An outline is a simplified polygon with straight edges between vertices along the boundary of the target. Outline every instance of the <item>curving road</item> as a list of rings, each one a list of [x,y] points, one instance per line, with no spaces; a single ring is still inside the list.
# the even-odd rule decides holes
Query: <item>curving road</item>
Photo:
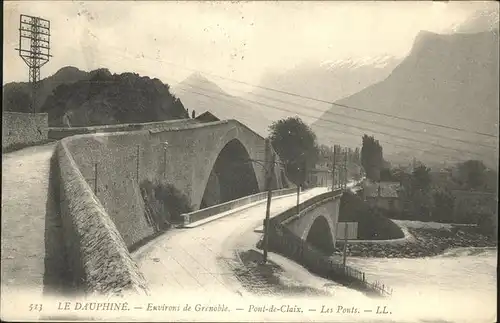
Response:
[[[133,256],[150,285],[153,294],[160,294],[168,290],[174,290],[178,292],[221,293],[243,297],[249,294],[234,274],[233,269],[241,267],[242,263],[235,251],[256,250],[255,246],[262,234],[253,231],[262,224],[266,205],[265,201],[260,201],[234,211],[229,215],[194,228],[179,229],[173,230],[161,236],[135,252]],[[293,279],[300,281],[305,279],[311,281],[311,275],[305,269],[286,259],[272,253],[270,259],[286,269]],[[273,198],[271,205],[271,217],[278,214],[284,210],[296,205],[296,194]],[[301,201],[326,192],[327,188],[314,188],[301,194]],[[320,286],[330,282],[314,276]]]

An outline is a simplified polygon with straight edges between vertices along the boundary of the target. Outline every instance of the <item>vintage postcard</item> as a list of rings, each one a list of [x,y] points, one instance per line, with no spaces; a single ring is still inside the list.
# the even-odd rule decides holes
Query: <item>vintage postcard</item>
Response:
[[[3,9],[2,195],[1,260],[1,319],[6,321],[251,322],[497,322],[499,56],[499,2],[454,1],[5,1]]]

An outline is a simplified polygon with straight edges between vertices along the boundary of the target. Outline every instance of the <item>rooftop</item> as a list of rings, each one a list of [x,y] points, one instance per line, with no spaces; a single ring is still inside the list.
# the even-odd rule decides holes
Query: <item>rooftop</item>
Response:
[[[369,182],[365,182],[364,185],[365,196],[368,197],[378,197],[378,196],[386,198],[395,198],[399,197],[399,193],[402,189],[402,188],[399,182],[383,182],[377,183]]]
[[[220,119],[215,116],[215,115],[208,111],[205,112],[195,117],[196,120],[208,122],[215,121],[220,121]]]

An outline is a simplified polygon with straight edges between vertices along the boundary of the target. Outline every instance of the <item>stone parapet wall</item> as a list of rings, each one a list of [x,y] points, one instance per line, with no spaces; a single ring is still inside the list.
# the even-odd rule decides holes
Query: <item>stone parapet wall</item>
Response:
[[[29,113],[7,112],[3,112],[2,117],[2,150],[6,149],[12,146],[19,145],[30,145],[46,141],[48,138],[48,114],[44,113]]]
[[[124,241],[112,220],[108,215],[79,170],[64,141],[61,141],[56,148],[52,172],[57,171],[60,196],[60,212],[68,257],[68,265],[75,287],[86,294],[118,295],[131,294],[148,295],[148,289],[145,279],[130,255]]]

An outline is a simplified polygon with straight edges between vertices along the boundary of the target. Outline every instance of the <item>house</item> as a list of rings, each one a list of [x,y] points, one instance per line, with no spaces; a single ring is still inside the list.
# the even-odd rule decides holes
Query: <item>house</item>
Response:
[[[400,195],[402,191],[402,185],[398,182],[382,182],[376,183],[369,181],[365,181],[363,185],[363,193],[365,201],[372,207],[377,207],[385,209],[391,211],[402,211],[403,207],[403,203]]]
[[[332,185],[332,176],[331,169],[332,167],[331,160],[328,156],[324,155],[320,155],[318,160],[314,168],[308,171],[308,176],[307,181],[310,186],[328,187]]]
[[[432,182],[438,184],[436,185],[444,184],[443,186],[447,185],[448,183],[452,181],[452,171],[448,169],[441,169],[437,171],[432,171],[429,173],[431,178]]]
[[[211,122],[220,121],[220,119],[218,118],[210,112],[208,111],[205,112],[196,117],[195,118],[196,121],[207,123],[207,122]]]
[[[331,187],[332,183],[332,177],[331,170],[325,167],[318,167],[318,165],[313,169],[309,170],[307,182],[308,182],[309,186],[326,187]]]

